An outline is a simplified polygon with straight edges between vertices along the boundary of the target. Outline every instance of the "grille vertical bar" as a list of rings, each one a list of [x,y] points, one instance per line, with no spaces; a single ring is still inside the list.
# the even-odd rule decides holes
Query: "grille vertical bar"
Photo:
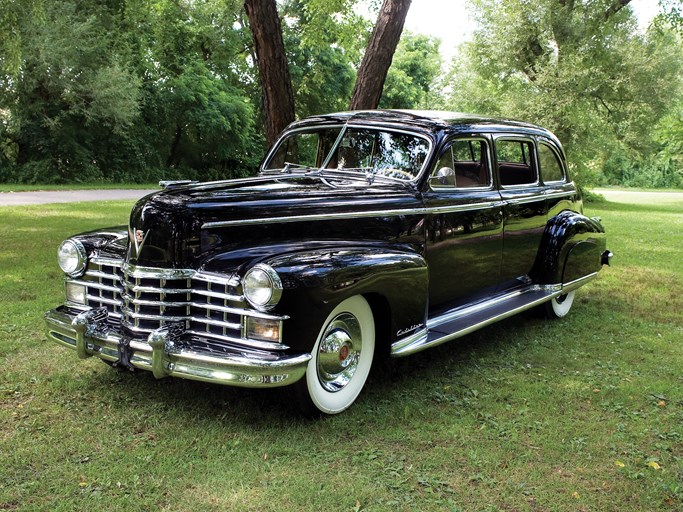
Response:
[[[201,273],[193,270],[144,268],[124,265],[122,261],[92,258],[85,275],[78,281],[86,286],[87,304],[90,308],[105,307],[113,323],[126,329],[134,338],[145,339],[151,332],[168,323],[181,324],[189,334],[233,344],[241,344],[251,347],[281,350],[288,348],[282,344],[244,339],[243,334],[244,317],[253,316],[281,321],[287,318],[269,315],[248,309],[241,293],[239,279],[232,277]]]

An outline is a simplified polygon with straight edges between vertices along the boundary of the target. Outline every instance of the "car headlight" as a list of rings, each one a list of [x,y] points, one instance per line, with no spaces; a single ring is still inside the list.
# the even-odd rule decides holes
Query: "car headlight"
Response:
[[[282,283],[276,271],[270,266],[263,264],[257,264],[246,273],[243,280],[243,292],[245,297],[254,308],[261,310],[268,310],[272,308],[279,302],[282,292]]]
[[[84,246],[78,240],[70,239],[66,239],[60,246],[58,250],[58,263],[63,272],[72,277],[77,277],[81,275],[85,269],[87,260],[87,255]]]

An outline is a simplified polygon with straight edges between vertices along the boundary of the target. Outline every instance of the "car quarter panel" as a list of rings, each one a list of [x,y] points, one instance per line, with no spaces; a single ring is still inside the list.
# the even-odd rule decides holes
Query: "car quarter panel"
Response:
[[[596,219],[592,219],[574,211],[564,210],[549,220],[545,229],[536,261],[531,275],[535,282],[542,284],[569,284],[596,273],[600,269],[602,262],[602,255],[606,248],[606,235],[603,227]]]

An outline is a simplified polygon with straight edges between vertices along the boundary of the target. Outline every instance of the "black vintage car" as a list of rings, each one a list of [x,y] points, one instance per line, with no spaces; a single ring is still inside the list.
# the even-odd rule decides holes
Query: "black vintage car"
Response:
[[[268,152],[256,177],[212,183],[166,182],[165,189],[141,199],[132,210],[129,225],[76,235],[61,243],[58,260],[66,276],[66,303],[46,314],[48,337],[76,351],[79,357],[97,356],[115,367],[151,370],[157,378],[172,376],[244,387],[293,386],[304,410],[335,414],[349,407],[363,388],[374,360],[380,355],[403,356],[449,341],[514,314],[538,306],[552,317],[563,317],[571,307],[576,289],[595,277],[611,257],[600,221],[582,216],[582,201],[568,173],[562,146],[551,132],[531,124],[443,112],[369,111],[316,116],[292,124]]]

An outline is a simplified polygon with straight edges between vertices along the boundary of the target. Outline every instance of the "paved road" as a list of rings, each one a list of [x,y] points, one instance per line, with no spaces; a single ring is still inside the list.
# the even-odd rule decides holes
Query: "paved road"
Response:
[[[79,202],[112,200],[135,200],[156,190],[143,189],[127,190],[112,189],[108,190],[44,191],[0,193],[0,206],[16,206],[37,204]],[[645,204],[675,202],[683,201],[683,192],[649,192],[603,189],[595,189],[594,192],[604,195],[608,201],[632,203],[636,204],[640,203]]]
[[[603,189],[592,189],[593,192],[603,195],[607,201],[620,203],[637,204],[671,204],[683,202],[683,192],[673,191],[639,191],[625,190]]]
[[[154,192],[154,190],[144,190],[140,189],[130,190],[109,189],[105,190],[98,189],[96,190],[81,190],[47,191],[19,192],[0,193],[0,206],[16,206],[36,204],[79,202],[113,200],[135,200],[149,193]]]

